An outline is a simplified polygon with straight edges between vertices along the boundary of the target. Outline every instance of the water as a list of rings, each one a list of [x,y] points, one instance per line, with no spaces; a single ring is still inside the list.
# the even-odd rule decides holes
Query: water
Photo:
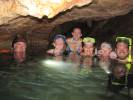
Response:
[[[1,56],[0,73],[0,80],[1,78],[0,85],[0,100],[120,100],[127,100],[131,99],[129,97],[126,89],[123,90],[122,93],[113,95],[114,96],[108,96],[108,92],[107,87],[108,76],[106,72],[101,68],[97,66],[88,70],[87,69],[78,67],[75,63],[59,61],[55,60],[46,59],[43,57],[28,57],[26,61],[23,63],[17,63],[12,60],[11,56],[7,56],[3,55],[5,56]]]

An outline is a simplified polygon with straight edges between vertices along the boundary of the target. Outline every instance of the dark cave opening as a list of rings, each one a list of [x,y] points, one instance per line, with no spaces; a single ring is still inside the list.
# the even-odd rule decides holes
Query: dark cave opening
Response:
[[[80,27],[82,31],[83,35],[83,37],[87,37],[87,36],[96,38],[98,44],[99,44],[105,41],[113,43],[114,39],[118,36],[122,36],[129,37],[133,38],[133,27],[132,29],[133,23],[133,11],[125,15],[121,16],[119,16],[108,19],[96,21],[97,20],[83,19],[85,18],[81,19],[72,21],[63,23],[64,24],[57,25],[53,30],[53,34],[50,35],[50,39],[52,39],[55,35],[56,34],[62,34],[66,36],[67,37],[71,37],[71,32],[74,27]]]

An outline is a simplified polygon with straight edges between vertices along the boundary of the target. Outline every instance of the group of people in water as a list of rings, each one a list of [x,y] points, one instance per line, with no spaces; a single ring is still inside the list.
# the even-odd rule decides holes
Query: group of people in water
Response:
[[[78,63],[83,65],[84,68],[89,69],[90,69],[90,66],[97,65],[97,64],[101,66],[102,70],[103,68],[105,72],[110,73],[110,68],[113,74],[110,74],[115,76],[116,80],[118,80],[126,76],[129,74],[132,68],[133,60],[131,54],[132,56],[132,49],[131,51],[132,45],[132,39],[127,37],[116,37],[115,45],[115,49],[113,49],[111,44],[107,42],[102,42],[99,48],[99,50],[96,46],[97,42],[95,38],[90,37],[86,37],[82,38],[82,32],[80,28],[79,27],[75,27],[71,33],[72,37],[71,38],[67,38],[63,35],[59,34],[55,35],[55,36],[52,43],[53,47],[46,51],[49,56],[53,56],[59,58],[64,56],[68,58],[68,60],[76,64]],[[25,58],[27,45],[25,39],[20,37],[21,36],[17,36],[16,40],[15,38],[12,45],[14,53],[14,57],[20,62],[23,62]],[[114,76],[112,76],[108,79],[112,80],[110,79]],[[113,61],[115,61],[114,65],[113,62]],[[99,62],[94,62],[97,61]],[[112,66],[114,67],[109,67]]]
[[[68,55],[72,53],[75,53],[81,56],[86,57],[92,57],[97,56],[102,59],[115,59],[121,62],[125,62],[124,63],[128,62],[132,62],[131,53],[131,51],[129,47],[132,45],[132,40],[131,38],[123,37],[117,37],[116,42],[115,50],[113,51],[111,44],[107,42],[103,42],[100,46],[100,48],[98,51],[97,48],[95,46],[96,42],[95,38],[88,37],[80,38],[82,37],[82,33],[80,28],[76,27],[75,27],[72,32],[72,37],[67,39],[66,38],[64,35],[57,35],[54,37],[53,44],[54,48],[52,49],[50,49],[46,52],[50,55],[57,56],[62,55]]]
[[[131,51],[132,45],[132,39],[127,37],[116,37],[115,46],[114,50],[112,46],[109,42],[105,42],[101,43],[100,48],[96,48],[96,43],[97,43],[96,39],[91,37],[87,37],[81,38],[82,37],[82,33],[80,28],[78,27],[74,27],[72,33],[71,32],[72,37],[71,38],[67,38],[63,35],[57,34],[54,38],[52,44],[54,47],[51,49],[47,50],[47,54],[55,57],[64,56],[68,56],[68,60],[74,63],[75,64],[80,63],[78,64],[82,65],[82,68],[90,69],[90,66],[92,69],[92,66],[97,65],[101,67],[105,72],[109,74],[109,84],[113,84],[110,86],[114,85],[119,84],[119,86],[114,88],[110,87],[109,87],[111,91],[118,91],[125,86],[132,87],[133,89],[133,81],[129,81],[133,75],[133,73],[131,73],[133,61],[132,56],[132,49]],[[76,58],[80,58],[81,59],[78,59]],[[123,83],[118,83],[121,82]],[[76,59],[76,61],[74,60]]]

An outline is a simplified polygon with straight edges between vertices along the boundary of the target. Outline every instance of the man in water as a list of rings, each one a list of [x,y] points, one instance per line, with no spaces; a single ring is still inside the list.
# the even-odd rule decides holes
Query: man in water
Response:
[[[17,36],[13,43],[13,47],[14,57],[18,62],[23,62],[25,60],[26,54],[26,49],[27,45],[26,44],[26,40],[21,36]]]
[[[72,33],[72,38],[68,38],[67,41],[67,43],[70,49],[70,50],[68,51],[73,52],[80,54],[80,53],[82,49],[82,38],[81,40],[82,34],[81,29],[77,27],[75,27],[72,32],[71,35]]]
[[[117,62],[119,61],[114,61],[110,66],[111,72],[108,77],[109,77],[108,83],[108,87],[109,91],[115,93],[119,93],[121,89],[122,90],[125,86],[128,86],[128,82],[127,78],[128,80],[127,76],[128,78],[127,72],[126,65],[122,63]]]
[[[64,35],[56,35],[53,42],[54,49],[51,49],[46,52],[49,54],[55,56],[63,56],[64,52],[66,52],[67,44],[66,43],[66,39]]]
[[[110,73],[109,67],[111,63],[110,55],[112,51],[112,49],[111,44],[110,44],[107,42],[103,42],[100,47],[100,50],[98,51],[99,65],[106,73]]]
[[[131,52],[130,54],[131,50],[129,50],[129,46],[131,46],[131,45],[128,39],[126,38],[118,38],[116,44],[115,53],[116,51],[117,58],[116,59],[121,62],[125,63],[132,62],[131,56]],[[129,62],[129,60],[130,60],[130,61]]]
[[[112,48],[110,43],[104,42],[103,42],[100,47],[100,50],[98,52],[98,56],[101,60],[106,61],[107,59],[107,62],[110,58],[110,55],[112,51]]]

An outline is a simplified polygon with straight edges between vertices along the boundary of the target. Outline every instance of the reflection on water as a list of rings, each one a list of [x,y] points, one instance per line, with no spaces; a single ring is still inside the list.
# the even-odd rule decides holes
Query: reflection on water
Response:
[[[1,78],[0,85],[0,96],[1,100],[120,100],[128,100],[130,99],[126,88],[123,88],[123,84],[127,84],[127,82],[131,85],[128,87],[132,87],[132,84],[128,81],[125,82],[126,78],[125,79],[126,70],[124,66],[122,65],[116,66],[114,63],[113,67],[109,68],[105,67],[113,73],[107,74],[105,68],[99,67],[105,64],[104,63],[97,61],[95,61],[95,59],[85,57],[83,58],[79,56],[75,55],[72,55],[67,58],[61,57],[50,58],[50,57],[45,59],[44,57],[28,57],[26,61],[22,63],[18,63],[14,62],[11,56],[2,55],[0,58],[2,60],[0,63],[0,80]],[[132,82],[133,78],[131,73],[130,71],[130,76],[128,76],[128,80]],[[120,93],[116,95],[115,87],[118,91],[118,88],[120,88]],[[132,90],[130,88],[130,94],[132,97],[133,93],[131,94]],[[114,81],[120,84],[112,84]],[[107,62],[104,67],[109,64]],[[98,64],[100,63],[101,65]]]

